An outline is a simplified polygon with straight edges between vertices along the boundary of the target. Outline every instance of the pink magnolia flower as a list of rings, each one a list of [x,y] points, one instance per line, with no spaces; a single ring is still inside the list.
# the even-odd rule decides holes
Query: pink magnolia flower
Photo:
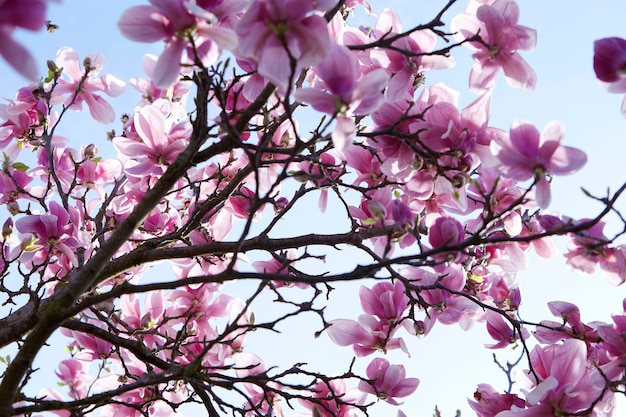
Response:
[[[6,61],[11,66],[23,76],[31,80],[35,80],[38,75],[36,62],[28,51],[20,44],[12,38],[13,31],[17,28],[22,28],[33,31],[41,29],[46,23],[45,17],[47,6],[47,0],[4,0],[0,2],[0,54]]]
[[[552,175],[567,175],[576,172],[586,163],[587,159],[584,152],[576,148],[560,145],[564,135],[563,126],[558,122],[550,122],[541,133],[531,124],[524,121],[518,120],[512,123],[509,135],[501,135],[491,142],[491,150],[501,164],[498,168],[503,174],[515,180],[522,181],[533,179],[536,185],[536,201],[540,208],[546,208],[550,202],[550,187],[549,180]]]
[[[76,249],[81,246],[80,241],[74,236],[77,234],[76,225],[71,224],[70,219],[70,215],[58,202],[50,201],[48,212],[43,214],[34,214],[18,219],[15,224],[16,229],[21,233],[34,236],[36,239],[30,249],[21,256],[25,262],[31,260],[36,264],[42,262],[46,257],[50,253],[66,258],[74,266],[78,266],[78,261],[76,255]]]
[[[86,374],[90,364],[73,358],[70,359],[66,359],[60,362],[58,368],[55,372],[56,376],[68,387],[70,398],[79,399],[85,398],[94,378]]]
[[[115,115],[113,107],[97,93],[102,93],[115,98],[124,92],[125,83],[110,74],[98,76],[105,63],[105,57],[100,54],[89,54],[80,65],[77,52],[69,47],[63,47],[57,53],[55,62],[58,67],[63,69],[64,78],[60,78],[58,84],[53,91],[53,96],[68,95],[63,104],[75,110],[81,110],[83,101],[87,104],[91,115],[95,120],[101,123],[110,123],[114,121]]]
[[[128,158],[125,167],[125,172],[136,178],[142,178],[150,174],[158,176],[164,172],[167,166],[173,162],[186,146],[191,133],[191,124],[187,121],[177,123],[172,119],[163,114],[164,109],[152,104],[142,108],[133,116],[132,123],[126,136],[118,136],[113,139],[113,143],[120,153]]]
[[[195,2],[183,0],[149,0],[152,5],[142,6],[134,6],[125,11],[118,21],[118,27],[123,35],[133,41],[151,43],[163,40],[166,44],[165,49],[158,59],[152,75],[153,81],[158,88],[167,88],[176,82],[179,77],[182,55],[186,50],[189,60],[193,63],[198,59],[205,67],[215,63],[221,54],[221,49],[235,49],[237,42],[236,35],[232,29],[218,25],[218,17],[211,11],[209,7],[205,8]]]
[[[428,55],[429,52],[433,51],[437,42],[437,36],[430,30],[410,31],[407,36],[403,36],[391,44],[394,49],[376,48],[369,53],[372,63],[388,72],[391,78],[385,97],[390,102],[402,100],[407,92],[411,94],[414,92],[416,78],[420,77],[422,72],[434,69],[446,69],[454,66],[455,62],[452,58],[441,55]],[[371,33],[375,39],[387,38],[403,32],[399,15],[393,10],[386,7],[380,14]],[[407,51],[407,54],[400,51]]]
[[[407,268],[400,271],[401,275],[410,280],[415,286],[424,287],[429,287],[439,284],[444,288],[425,289],[420,291],[420,295],[427,304],[431,306],[428,311],[428,315],[424,321],[424,332],[428,333],[437,321],[445,325],[457,323],[464,329],[468,329],[473,323],[475,313],[478,308],[474,302],[460,295],[453,294],[445,289],[458,292],[462,291],[467,283],[466,274],[462,266],[456,262],[435,273],[422,268]]]
[[[282,410],[279,404],[279,398],[275,391],[281,389],[280,384],[273,382],[269,382],[269,386],[275,390],[265,390],[261,388],[261,384],[246,383],[243,384],[248,394],[246,397],[245,411],[247,416],[272,415],[282,416]],[[259,375],[265,375],[267,371],[265,364],[259,357],[252,353],[242,352],[235,355],[235,368],[237,377],[242,378]]]
[[[502,315],[491,310],[487,310],[486,314],[487,330],[489,334],[497,343],[485,346],[490,349],[500,349],[516,342],[519,338],[519,334],[515,329],[511,327],[508,321],[506,321]],[[526,329],[523,328],[523,334],[524,338],[530,337]]]
[[[587,347],[583,341],[575,339],[567,339],[561,344],[550,345],[545,347],[537,346],[533,349],[530,355],[534,373],[524,372],[519,374],[518,381],[529,390],[522,390],[526,398],[525,408],[513,404],[510,410],[500,412],[496,417],[521,417],[563,415],[576,414],[588,409],[595,404],[594,409],[600,413],[590,415],[605,416],[611,415],[611,400],[614,394],[609,391],[605,393],[605,380],[596,367],[588,363],[587,356]],[[534,380],[534,374],[538,375],[539,381]]]
[[[299,400],[301,405],[311,411],[312,415],[319,417],[353,417],[357,416],[357,406],[365,404],[366,394],[355,389],[351,390],[347,390],[346,382],[342,379],[333,379],[328,382],[322,381],[316,382],[313,389],[315,399],[320,400],[321,404],[304,399]]]
[[[375,358],[368,366],[366,370],[366,375],[371,381],[371,383],[364,381],[359,382],[358,388],[363,392],[375,395],[379,398],[393,405],[401,405],[394,399],[405,397],[413,393],[417,388],[420,381],[416,378],[406,378],[406,373],[403,365],[391,365],[386,359],[380,358]]]
[[[405,293],[405,287],[399,280],[394,283],[386,281],[375,284],[371,289],[365,286],[361,286],[359,290],[360,301],[364,311],[369,314],[376,316],[382,320],[396,321],[400,319],[408,307],[409,298]]]
[[[618,37],[598,39],[594,43],[594,55],[593,64],[596,75],[608,92],[613,93],[626,93],[626,40]],[[626,96],[622,103],[621,113],[623,117],[626,117]]]
[[[171,327],[165,320],[164,292],[160,291],[153,291],[146,296],[144,304],[144,312],[142,313],[139,300],[136,294],[126,294],[122,296],[121,304],[122,310],[122,319],[126,326],[134,331],[138,334],[143,334],[142,340],[148,348],[153,349],[159,346],[165,339],[157,334],[162,332],[166,334]]]
[[[541,321],[542,326],[537,328],[534,333],[536,339],[542,343],[555,343],[565,338],[572,338],[585,341],[589,347],[593,343],[597,343],[601,340],[596,330],[592,327],[582,322],[579,308],[575,305],[571,303],[559,301],[548,302],[548,307],[553,315],[562,319],[562,322],[557,322],[546,320]]]
[[[239,40],[239,46],[236,52],[238,57],[250,60],[256,63],[258,73],[277,86],[279,92],[285,93],[292,82],[302,69],[319,63],[328,53],[332,44],[324,17],[318,13],[334,5],[335,0],[321,0],[313,2],[296,0],[260,0],[254,2],[242,17],[236,29]]]
[[[474,394],[474,400],[468,400],[470,407],[476,412],[478,417],[495,417],[500,411],[510,410],[512,406],[523,408],[525,404],[525,401],[514,394],[500,394],[491,386],[487,384],[479,384]]]
[[[382,104],[383,98],[382,93],[389,79],[388,75],[381,69],[372,71],[362,76],[359,63],[355,56],[345,46],[333,44],[330,52],[325,59],[313,67],[313,71],[320,81],[310,88],[302,88],[297,90],[295,96],[296,100],[309,104],[317,110],[332,115],[337,115],[337,121],[332,137],[335,148],[341,152],[349,147],[357,130],[351,115],[366,115],[374,111]]]
[[[164,98],[174,103],[179,103],[184,109],[185,99],[189,92],[189,81],[177,81],[172,85],[167,88],[159,88],[154,81],[154,74],[157,67],[158,57],[150,54],[145,54],[142,59],[142,69],[149,79],[137,77],[133,78],[129,81],[130,85],[142,94],[142,101],[140,105],[151,103],[161,98]]]
[[[345,319],[337,319],[331,321],[331,325],[327,330],[329,336],[334,343],[340,346],[352,346],[357,356],[367,356],[379,350],[385,352],[392,349],[399,349],[408,354],[408,351],[402,338],[395,338],[393,337],[398,328],[395,324],[391,324],[385,320],[380,320],[368,314],[364,314],[358,317],[358,322],[353,320]]]
[[[19,89],[14,100],[10,100],[8,104],[0,104],[0,118],[3,122],[0,125],[0,149],[4,149],[16,140],[30,145],[33,140],[36,144],[38,139],[43,133],[43,126],[46,122],[51,124],[55,123],[57,118],[54,112],[49,114],[47,105],[33,87],[24,87]]]
[[[465,232],[464,227],[457,219],[447,216],[443,216],[436,219],[432,225],[429,228],[428,234],[430,243],[433,248],[441,248],[447,246],[453,246],[465,241]]]
[[[473,54],[475,63],[470,76],[470,88],[475,92],[494,89],[499,71],[503,70],[508,83],[517,88],[533,90],[536,82],[536,75],[532,69],[519,55],[518,50],[530,51],[536,46],[536,31],[527,27],[518,25],[519,15],[519,8],[515,0],[495,0],[484,4],[476,9],[475,14],[466,12],[455,17],[451,23],[452,30],[457,33],[457,39],[464,40],[478,34],[483,42],[474,41],[466,45],[478,51]]]

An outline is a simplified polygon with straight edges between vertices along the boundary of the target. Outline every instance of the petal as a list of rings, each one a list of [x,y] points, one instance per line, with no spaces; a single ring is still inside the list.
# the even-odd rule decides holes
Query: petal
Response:
[[[2,40],[0,43],[0,54],[6,61],[9,65],[24,77],[30,80],[34,80],[38,77],[38,72],[36,63],[32,56],[27,49],[7,35],[0,33]]]
[[[144,42],[151,43],[165,38],[169,35],[167,28],[170,23],[168,18],[156,7],[146,5],[132,7],[126,10],[120,18],[117,25],[122,35],[131,40],[138,42]]]
[[[153,74],[153,82],[158,88],[167,89],[178,80],[180,72],[180,64],[183,51],[185,47],[185,41],[179,38],[176,38],[169,43],[168,43],[165,49],[158,59]]]
[[[315,109],[321,112],[332,115],[337,111],[337,97],[328,93],[328,92],[320,90],[316,88],[301,88],[296,91],[294,98],[300,102],[310,104]]]
[[[345,319],[338,319],[332,321],[330,326],[327,330],[328,335],[334,343],[340,346],[349,346],[355,344],[363,344],[368,345],[373,341],[373,337],[364,330],[356,321]]]
[[[100,96],[88,93],[83,93],[82,98],[84,99],[88,106],[91,116],[97,121],[104,124],[111,123],[115,120],[115,113],[110,103]]]

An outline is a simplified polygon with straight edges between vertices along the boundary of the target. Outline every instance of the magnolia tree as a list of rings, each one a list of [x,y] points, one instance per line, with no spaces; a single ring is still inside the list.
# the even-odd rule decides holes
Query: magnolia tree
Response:
[[[555,318],[528,323],[518,311],[523,300],[515,276],[531,252],[545,258],[556,256],[554,236],[569,239],[566,263],[583,272],[603,271],[615,286],[626,280],[626,247],[603,230],[608,213],[622,219],[614,204],[623,190],[594,198],[605,208],[582,219],[547,213],[553,177],[577,172],[587,162],[585,152],[563,144],[563,127],[557,121],[540,128],[518,119],[507,130],[489,125],[490,97],[501,72],[512,87],[533,90],[537,77],[520,53],[535,48],[536,31],[520,24],[518,6],[514,0],[468,0],[464,12],[450,17],[451,0],[424,24],[406,28],[395,11],[360,0],[157,0],[119,12],[118,30],[131,41],[165,44],[160,55],[142,58],[146,76],[128,81],[143,97],[130,114],[116,114],[106,98],[122,94],[125,83],[104,71],[102,55],[79,56],[71,47],[61,48],[39,79],[34,58],[11,36],[16,28],[54,30],[55,24],[46,20],[46,0],[0,0],[0,53],[7,63],[32,81],[0,108],[2,231],[0,269],[0,343],[5,349],[0,387],[0,415],[167,416],[191,411],[211,416],[341,416],[380,415],[380,403],[397,406],[419,388],[419,374],[385,354],[396,349],[410,354],[406,340],[417,336],[426,340],[435,325],[481,326],[493,339],[490,349],[518,347],[519,363],[502,367],[511,383],[504,387],[482,384],[465,395],[478,417],[553,416],[612,416],[616,396],[625,392],[626,312],[604,322],[584,323],[577,305],[556,301],[548,305]],[[354,358],[329,374],[303,362],[280,366],[247,346],[252,331],[269,342],[283,324],[332,340],[338,349],[352,350]],[[626,93],[626,40],[611,38],[596,41],[593,66],[611,92]],[[453,67],[453,53],[464,48],[473,50],[474,66],[467,71],[474,102],[460,109],[457,92],[442,83],[428,83],[424,74]],[[57,133],[70,112],[85,108],[96,123],[118,123],[106,141],[77,145]],[[306,223],[311,211],[332,212],[333,233],[303,233],[281,226],[288,217]],[[34,363],[49,346],[67,348],[52,377],[40,373]],[[346,317],[329,316],[326,307],[340,302],[355,306]],[[355,291],[351,300],[337,299],[332,289],[350,282]],[[342,262],[325,262],[327,255],[346,252]],[[355,27],[356,15],[366,16],[368,27]]]

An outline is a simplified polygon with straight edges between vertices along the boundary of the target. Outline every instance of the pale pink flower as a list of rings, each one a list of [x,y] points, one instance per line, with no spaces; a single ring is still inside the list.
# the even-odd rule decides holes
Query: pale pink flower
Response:
[[[138,178],[144,177],[150,174],[159,175],[163,173],[168,165],[172,163],[185,148],[191,134],[191,124],[187,121],[177,123],[172,119],[163,114],[163,110],[155,104],[143,106],[133,117],[131,128],[126,136],[118,136],[113,139],[113,143],[120,153],[126,156],[128,160],[124,167],[126,173]]]
[[[193,63],[198,59],[205,67],[215,63],[221,54],[221,49],[232,49],[236,47],[237,37],[232,29],[218,25],[218,17],[211,11],[209,7],[205,8],[195,2],[179,0],[150,0],[151,5],[131,7],[123,13],[118,22],[118,27],[123,35],[133,41],[151,43],[162,40],[166,43],[165,49],[158,59],[152,75],[154,84],[159,88],[167,88],[176,82],[179,77],[183,51],[187,53],[188,59]]]
[[[261,413],[268,416],[272,415],[282,416],[282,411],[279,402],[278,396],[274,390],[281,390],[281,385],[275,382],[269,382],[269,386],[273,389],[266,390],[262,389],[260,384],[246,383],[242,384],[247,392],[245,408],[247,417],[257,416]],[[242,378],[259,375],[265,375],[267,370],[263,361],[257,355],[250,353],[245,352],[235,355],[235,368],[237,377]]]
[[[56,54],[56,65],[63,70],[63,77],[59,79],[58,84],[53,91],[53,96],[67,95],[64,102],[66,106],[71,105],[72,110],[81,110],[83,102],[87,104],[91,115],[95,120],[101,123],[110,123],[114,121],[115,115],[113,108],[99,93],[103,93],[112,97],[116,97],[122,94],[126,83],[109,74],[98,76],[105,63],[105,57],[100,54],[89,54],[80,64],[76,51],[69,47],[63,47]]]
[[[512,123],[509,135],[502,135],[491,142],[491,150],[500,162],[498,169],[505,175],[515,180],[522,181],[534,179],[536,187],[536,201],[539,207],[546,208],[550,202],[550,185],[549,181],[552,175],[568,175],[577,171],[586,163],[587,158],[584,152],[575,148],[561,145],[564,134],[563,126],[558,122],[550,122],[541,133],[531,124],[524,121],[518,120]]]
[[[317,64],[326,56],[332,44],[326,21],[319,11],[323,11],[334,4],[334,0],[326,0],[313,2],[297,0],[260,0],[254,2],[242,17],[236,29],[239,40],[239,46],[236,52],[237,56],[255,62],[258,73],[277,86],[279,92],[285,93],[302,69]]]
[[[411,94],[415,91],[415,80],[422,75],[422,72],[434,69],[446,69],[454,66],[455,62],[452,58],[437,54],[427,55],[434,50],[438,38],[431,30],[412,31],[407,35],[401,37],[391,44],[394,49],[382,48],[371,49],[370,56],[372,63],[388,72],[391,78],[384,97],[390,102],[402,100],[407,92]],[[403,33],[400,18],[394,10],[386,8],[380,13],[372,31],[373,39],[381,39]]]
[[[341,152],[350,146],[356,133],[356,128],[351,115],[366,115],[376,110],[382,104],[383,98],[382,93],[389,79],[388,75],[381,69],[372,71],[362,76],[359,62],[347,47],[334,44],[328,56],[321,62],[313,67],[313,72],[317,75],[319,82],[315,83],[314,87],[297,89],[295,96],[296,100],[309,104],[317,110],[338,117],[332,136],[334,147]]]
[[[70,358],[61,361],[55,373],[60,380],[68,387],[70,398],[79,399],[85,398],[94,378],[88,375],[87,372],[89,366],[88,362],[81,361],[74,358]]]
[[[327,330],[328,335],[334,343],[340,346],[353,346],[356,356],[367,356],[379,350],[385,352],[392,349],[399,349],[408,354],[408,351],[402,338],[394,338],[393,336],[398,328],[395,324],[391,324],[386,320],[380,320],[370,315],[364,314],[358,317],[358,322],[353,320],[345,319],[338,319],[331,321],[331,325]]]
[[[412,284],[421,287],[440,285],[444,288],[427,289],[420,291],[420,295],[429,306],[428,315],[424,321],[424,330],[427,334],[437,321],[445,325],[457,323],[464,329],[468,329],[473,323],[475,313],[478,308],[476,303],[462,296],[451,293],[448,289],[457,292],[463,291],[468,277],[460,264],[454,263],[435,273],[422,268],[407,268],[400,271],[401,275],[410,280]]]
[[[475,41],[465,45],[477,50],[473,55],[475,63],[470,76],[470,88],[475,92],[494,89],[499,71],[503,70],[508,83],[515,87],[530,90],[534,89],[536,81],[536,75],[532,69],[519,55],[518,50],[530,51],[536,46],[536,31],[518,24],[519,16],[519,8],[515,0],[496,0],[487,2],[475,10],[475,14],[466,12],[456,16],[452,21],[451,26],[459,40],[464,40],[477,34],[481,37],[482,42]]]

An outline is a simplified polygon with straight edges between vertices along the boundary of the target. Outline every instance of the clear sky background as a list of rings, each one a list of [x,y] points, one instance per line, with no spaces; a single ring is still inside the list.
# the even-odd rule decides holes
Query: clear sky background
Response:
[[[620,0],[519,0],[521,15],[520,23],[538,30],[538,48],[523,55],[539,76],[535,92],[512,90],[501,77],[492,100],[491,125],[507,129],[514,119],[521,118],[534,123],[540,130],[552,120],[560,120],[566,128],[565,144],[583,149],[590,160],[582,171],[570,177],[556,177],[553,186],[553,201],[549,210],[562,212],[574,217],[591,217],[602,209],[579,190],[581,186],[598,195],[614,190],[626,180],[626,120],[620,116],[621,95],[608,94],[599,87],[592,70],[593,40],[609,36],[625,36],[626,1]],[[506,387],[506,379],[491,362],[491,352],[481,347],[491,341],[480,323],[466,334],[456,326],[447,327],[437,326],[427,338],[409,340],[410,359],[397,352],[389,353],[388,360],[405,362],[408,373],[421,379],[421,386],[402,408],[409,417],[430,417],[436,404],[446,417],[454,415],[454,410],[461,408],[464,416],[473,415],[465,403],[479,382],[487,382],[498,388]],[[18,37],[27,45],[44,69],[46,59],[53,59],[57,49],[63,46],[73,46],[81,57],[90,52],[102,52],[108,60],[103,72],[110,72],[123,80],[142,75],[140,60],[143,52],[160,53],[159,44],[135,44],[121,37],[115,26],[120,14],[129,6],[146,2],[119,0],[65,0],[50,7],[50,19],[61,27],[55,34],[18,32]],[[625,287],[613,287],[600,276],[585,277],[568,271],[561,256],[549,262],[533,259],[529,269],[520,273],[519,281],[524,297],[521,314],[527,320],[551,319],[545,303],[554,299],[573,302],[581,306],[583,321],[610,321],[610,313],[621,309],[621,301],[626,295]],[[316,322],[311,326],[285,327],[283,335],[269,338],[263,333],[250,339],[250,351],[256,352],[270,364],[289,364],[300,361],[310,362],[312,368],[332,373],[345,370],[352,356],[352,349],[336,347],[324,336],[314,341],[312,333],[319,328]],[[427,82],[444,81],[461,92],[461,102],[466,105],[476,97],[466,89],[471,66],[470,51],[461,48],[452,52],[458,64],[454,70],[427,73]],[[428,21],[446,1],[442,0],[372,2],[373,9],[380,10],[381,4],[396,8],[403,20],[403,28]],[[91,121],[86,114],[71,118],[76,122],[63,131],[75,144],[96,143],[102,149],[106,148],[105,132],[118,125],[103,126]],[[328,318],[356,318],[360,311],[356,293],[347,288],[339,292],[346,301],[328,308]],[[26,82],[0,61],[0,96],[9,98]],[[139,96],[129,87],[126,96],[111,100],[119,113],[131,112]],[[312,210],[307,216],[307,225],[329,225],[328,218]],[[453,15],[464,8],[466,2],[461,0],[445,20],[449,22]],[[513,358],[519,353],[503,352],[498,357]],[[387,415],[381,409],[375,409],[373,416]],[[334,256],[329,262],[340,262],[340,256]],[[356,366],[366,366],[369,360],[364,360]],[[625,209],[626,200],[617,206]],[[50,386],[57,384],[50,378]]]

